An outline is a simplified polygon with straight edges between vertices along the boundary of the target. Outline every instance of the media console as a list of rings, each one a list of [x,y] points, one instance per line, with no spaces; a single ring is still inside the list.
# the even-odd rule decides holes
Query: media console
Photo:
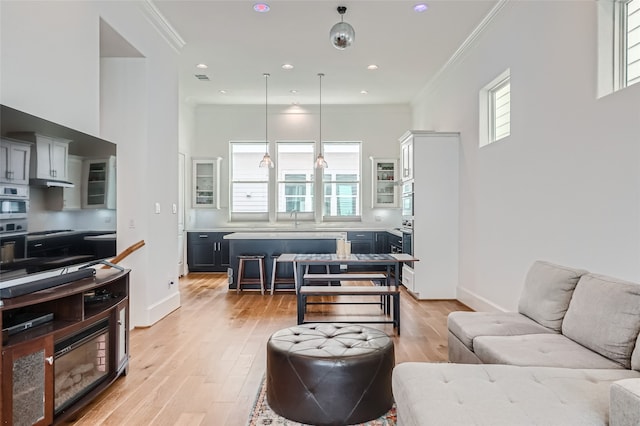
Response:
[[[128,366],[129,350],[129,270],[97,269],[95,275],[52,287],[2,300],[0,324],[8,332],[3,332],[0,377],[0,424],[50,425],[65,422],[107,388],[120,376],[126,374]],[[9,325],[31,315],[49,320],[25,328],[21,331],[9,333]]]

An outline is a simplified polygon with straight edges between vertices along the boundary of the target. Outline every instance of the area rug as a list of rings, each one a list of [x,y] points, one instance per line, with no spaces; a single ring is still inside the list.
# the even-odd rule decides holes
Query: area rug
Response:
[[[310,426],[289,420],[278,415],[269,407],[266,396],[266,382],[264,378],[252,410],[248,424],[248,426],[262,426],[266,425],[273,426]],[[377,419],[358,425],[359,426],[396,426],[396,409],[394,405],[389,412]]]

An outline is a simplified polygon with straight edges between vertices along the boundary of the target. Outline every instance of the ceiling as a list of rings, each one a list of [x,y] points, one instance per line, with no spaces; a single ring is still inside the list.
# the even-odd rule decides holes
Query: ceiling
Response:
[[[353,0],[345,1],[323,0],[267,0],[271,11],[259,14],[252,9],[255,1],[181,0],[151,0],[158,11],[186,43],[180,52],[180,97],[191,104],[265,104],[265,84],[263,73],[270,73],[268,84],[268,104],[317,104],[319,100],[319,72],[326,74],[322,81],[322,104],[408,104],[452,56],[495,5],[496,0],[427,0],[428,10],[421,13],[413,12],[413,5],[419,0]],[[353,26],[356,34],[354,45],[344,50],[339,50],[330,45],[329,30],[341,19],[336,9],[342,5],[348,8],[343,20]],[[293,64],[294,70],[282,70],[284,63]],[[199,80],[195,74],[205,74],[209,80]],[[195,67],[200,62],[209,66],[204,70]],[[379,68],[373,71],[366,68],[375,63]]]

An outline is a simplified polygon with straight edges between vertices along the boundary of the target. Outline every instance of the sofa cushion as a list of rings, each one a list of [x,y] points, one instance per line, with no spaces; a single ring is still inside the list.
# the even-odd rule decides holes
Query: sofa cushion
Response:
[[[640,377],[640,373],[630,370],[590,370],[538,367],[522,367],[506,365],[481,365],[418,363],[409,362],[396,365],[393,371],[392,383],[394,396],[397,406],[398,424],[405,426],[438,426],[442,425],[457,426],[483,425],[488,426],[561,425],[604,425],[608,424],[609,390],[611,382],[622,379]]]
[[[504,364],[524,366],[562,367],[571,368],[594,369],[622,369],[621,365],[559,334],[533,334],[520,336],[481,336],[474,339],[474,353],[483,363],[492,364]]]
[[[559,332],[561,330],[562,322],[574,290],[579,278],[588,271],[558,265],[543,261],[535,261],[529,270],[526,276],[518,307],[518,311],[544,326]]]
[[[631,368],[637,371],[640,371],[640,334],[636,340],[635,346],[632,354],[631,361]]]
[[[473,351],[473,339],[479,336],[507,336],[527,334],[554,333],[554,331],[542,326],[525,316],[515,312],[475,312],[457,311],[449,314],[447,320],[448,329],[453,334],[466,346]]]
[[[619,363],[626,368],[630,368],[631,364],[630,360],[640,329],[640,285],[614,278],[592,274],[587,274],[582,276],[575,290],[563,322],[562,329],[563,334],[578,343],[598,353]]]

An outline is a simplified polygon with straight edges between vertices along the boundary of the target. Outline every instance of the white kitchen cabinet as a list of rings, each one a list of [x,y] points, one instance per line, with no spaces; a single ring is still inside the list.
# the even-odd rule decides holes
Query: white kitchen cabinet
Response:
[[[219,208],[219,178],[221,157],[209,158],[192,159],[192,207],[197,208]]]
[[[82,209],[94,208],[99,209],[116,209],[116,156],[109,156],[108,158],[94,159],[83,159],[82,187]]]
[[[3,138],[0,141],[0,182],[14,184],[27,185],[29,180],[29,172],[31,145],[26,143]]]
[[[385,158],[375,158],[371,157],[372,169],[372,199],[371,208],[394,208],[398,206],[398,163],[397,159]]]
[[[68,155],[68,181],[75,185],[72,187],[55,187],[47,188],[46,193],[46,205],[48,210],[62,211],[65,210],[78,210],[82,208],[82,203],[83,181],[82,177],[83,173],[83,158],[79,156]]]
[[[413,155],[416,163],[408,165],[412,172],[414,183],[413,255],[421,261],[413,262],[413,275],[410,280],[412,288],[411,293],[419,299],[455,299],[457,295],[458,279],[459,239],[459,134],[422,131],[411,131],[400,137],[401,147],[412,145]]]
[[[30,173],[32,178],[45,179],[53,179],[63,181],[68,181],[67,167],[68,165],[68,151],[70,140],[35,134],[35,144],[32,149]]]
[[[413,179],[414,173],[413,174],[414,160],[414,152],[413,139],[409,138],[401,143],[401,181],[405,181]]]

